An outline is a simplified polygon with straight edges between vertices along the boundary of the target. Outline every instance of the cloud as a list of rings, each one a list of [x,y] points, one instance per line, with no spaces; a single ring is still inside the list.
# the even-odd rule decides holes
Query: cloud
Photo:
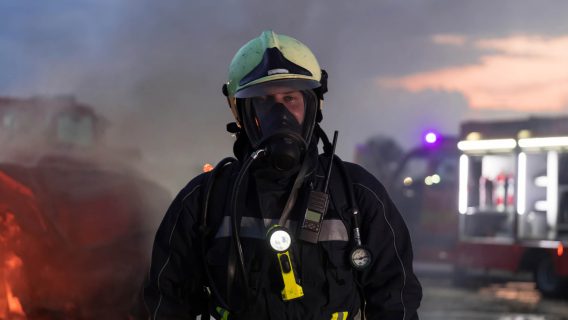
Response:
[[[431,37],[432,42],[436,44],[445,45],[459,46],[463,46],[466,42],[466,37],[462,36],[463,35],[449,34],[436,34]]]
[[[504,109],[522,111],[562,111],[568,104],[568,36],[549,38],[534,36],[515,36],[503,38],[482,39],[467,42],[465,38],[453,35],[439,35],[431,38],[434,43],[444,45],[470,46],[472,50],[480,50],[482,53],[477,64],[446,68],[399,77],[378,78],[378,85],[391,88],[401,88],[415,93],[426,90],[458,92],[465,96],[471,108],[484,109]]]

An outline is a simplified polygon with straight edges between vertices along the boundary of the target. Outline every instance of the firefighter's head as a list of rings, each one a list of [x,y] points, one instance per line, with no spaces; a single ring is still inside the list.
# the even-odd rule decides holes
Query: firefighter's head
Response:
[[[288,36],[276,34],[272,31],[265,31],[258,37],[253,39],[238,50],[229,67],[229,78],[223,89],[239,128],[244,131],[249,142],[253,149],[266,148],[276,169],[285,171],[299,163],[312,139],[315,124],[321,120],[321,101],[327,89],[327,74],[321,69],[317,60],[309,48],[297,40]]]

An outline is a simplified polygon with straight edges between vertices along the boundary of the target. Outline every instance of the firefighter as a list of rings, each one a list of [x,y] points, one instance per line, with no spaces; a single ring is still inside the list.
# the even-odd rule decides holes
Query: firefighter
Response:
[[[193,319],[201,313],[202,318],[229,319],[354,319],[359,313],[369,319],[418,319],[417,312],[422,296],[421,287],[413,271],[411,239],[405,223],[381,183],[358,165],[342,161],[334,154],[337,135],[332,144],[321,128],[323,95],[327,90],[327,73],[321,69],[310,49],[296,39],[268,31],[246,43],[236,54],[229,67],[229,80],[222,88],[236,121],[226,128],[237,136],[233,150],[236,157],[224,159],[211,171],[197,176],[182,189],[166,212],[155,238],[149,275],[144,287],[144,303],[151,319]],[[319,155],[317,142],[323,142],[324,152]]]

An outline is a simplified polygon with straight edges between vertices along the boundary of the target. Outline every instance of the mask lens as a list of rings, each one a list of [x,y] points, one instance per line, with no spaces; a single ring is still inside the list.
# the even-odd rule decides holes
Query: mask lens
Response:
[[[301,91],[288,88],[274,88],[274,91],[266,95],[247,98],[242,100],[243,104],[243,116],[245,128],[249,138],[255,148],[271,137],[276,135],[280,135],[290,133],[299,137],[307,143],[311,136],[318,104],[317,98],[311,90],[307,90]]]
[[[251,105],[257,120],[260,131],[265,135],[270,131],[279,129],[277,128],[292,130],[301,133],[301,126],[305,117],[305,105],[304,96],[301,91],[292,91],[288,92],[280,93],[251,98]]]

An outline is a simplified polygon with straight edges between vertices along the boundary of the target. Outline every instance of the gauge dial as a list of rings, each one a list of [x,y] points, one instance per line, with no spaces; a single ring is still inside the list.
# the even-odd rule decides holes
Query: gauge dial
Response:
[[[372,260],[372,256],[369,250],[363,247],[359,246],[353,249],[350,256],[351,263],[354,268],[358,270],[362,270],[368,267],[370,264]]]

